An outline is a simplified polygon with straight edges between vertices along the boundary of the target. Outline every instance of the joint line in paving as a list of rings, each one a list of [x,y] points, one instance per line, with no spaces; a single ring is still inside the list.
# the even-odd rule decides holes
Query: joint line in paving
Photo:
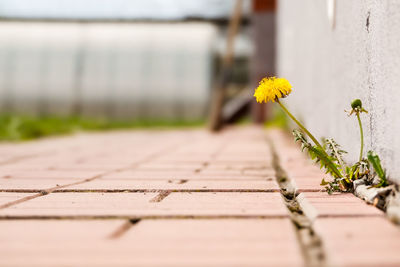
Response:
[[[259,220],[270,219],[287,219],[289,215],[234,215],[236,214],[228,215],[175,215],[171,214],[171,215],[109,215],[0,215],[0,221],[9,220],[122,220],[177,220],[175,219],[184,220],[188,220],[192,219],[201,220],[223,220],[230,219],[235,220],[239,219],[248,220],[261,219]]]
[[[149,202],[160,202],[164,199],[169,195],[170,195],[171,191],[167,190],[162,190],[159,194],[150,200]]]
[[[131,189],[125,188],[127,189],[56,189],[50,193],[158,193],[163,191],[167,191],[173,193],[194,193],[198,192],[207,193],[275,193],[280,192],[280,189],[206,189],[202,188],[198,189]],[[4,189],[0,191],[0,192],[13,193],[40,193],[44,190],[34,189]]]
[[[279,157],[274,144],[271,139],[267,136],[267,142],[271,150],[272,156],[272,164],[276,174],[276,178],[281,190],[281,194],[290,213],[290,217],[296,230],[296,234],[305,262],[306,266],[326,266],[326,253],[322,243],[321,237],[314,231],[311,219],[307,217],[307,216],[297,199],[298,194],[292,180],[281,166]]]
[[[111,239],[117,239],[119,238],[132,228],[135,225],[140,222],[141,219],[129,219],[122,225],[113,232],[108,238]]]

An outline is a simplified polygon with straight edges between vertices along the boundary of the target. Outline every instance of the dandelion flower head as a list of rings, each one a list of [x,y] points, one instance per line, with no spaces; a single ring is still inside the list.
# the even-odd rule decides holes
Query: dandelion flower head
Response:
[[[256,89],[254,95],[255,98],[258,103],[263,103],[263,102],[267,103],[269,101],[276,102],[279,98],[283,98],[290,94],[292,90],[292,87],[288,80],[287,80],[283,78],[269,77],[270,78],[264,78],[260,81],[259,85]]]

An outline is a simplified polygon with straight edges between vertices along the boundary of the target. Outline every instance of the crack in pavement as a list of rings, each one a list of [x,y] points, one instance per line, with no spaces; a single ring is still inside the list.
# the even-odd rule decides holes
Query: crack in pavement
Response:
[[[280,192],[280,189],[216,189],[201,188],[197,189],[56,189],[50,193],[158,193],[162,191],[168,191],[171,193],[194,193],[198,192],[207,193],[267,193]],[[4,189],[0,191],[0,192],[9,193],[40,193],[47,190],[31,189]]]
[[[272,156],[272,164],[276,174],[275,175],[278,183],[281,189],[281,195],[290,213],[290,217],[295,227],[297,237],[305,262],[305,266],[326,266],[326,252],[323,246],[321,237],[314,231],[312,223],[313,218],[304,210],[304,207],[298,198],[299,194],[293,181],[287,174],[280,164],[280,159],[276,149],[271,139],[267,136],[266,140],[271,150]]]
[[[150,200],[148,201],[153,203],[157,202],[160,202],[168,196],[170,195],[171,191],[167,190],[163,190],[159,192],[159,194]]]
[[[131,219],[127,220],[124,224],[119,227],[112,233],[108,237],[108,239],[117,239],[119,238],[132,228],[135,225],[141,221],[141,219],[137,218],[135,219]]]
[[[202,219],[207,220],[213,219],[218,220],[234,219],[233,220],[239,219],[250,220],[258,219],[262,220],[267,219],[279,219],[288,218],[288,215],[237,215],[231,214],[233,215],[133,215],[68,215],[0,215],[0,221],[7,220],[122,220],[120,219],[131,220],[137,219],[144,220],[167,220],[169,219],[174,220],[178,219],[185,220],[194,220],[192,219],[200,220]]]

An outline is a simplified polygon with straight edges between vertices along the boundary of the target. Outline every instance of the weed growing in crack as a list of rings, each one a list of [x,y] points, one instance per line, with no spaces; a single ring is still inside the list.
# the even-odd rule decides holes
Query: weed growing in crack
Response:
[[[385,170],[382,168],[379,156],[373,151],[369,151],[367,155],[368,159],[368,162],[370,162],[375,171],[376,176],[369,177],[370,179],[370,184],[373,184],[374,187],[381,187],[388,186],[389,184],[387,179]],[[379,181],[374,183],[375,178],[377,176],[379,179],[378,180]]]
[[[352,192],[354,189],[354,181],[360,179],[364,179],[365,183],[374,187],[383,187],[389,185],[386,175],[386,173],[382,167],[379,156],[373,151],[368,151],[367,157],[364,157],[364,134],[360,114],[369,112],[363,108],[360,98],[352,101],[351,106],[352,110],[349,112],[349,116],[354,114],[357,118],[360,134],[360,154],[357,162],[351,165],[347,164],[343,159],[343,155],[347,153],[333,138],[327,138],[323,140],[322,144],[315,138],[301,122],[297,120],[293,114],[285,107],[279,99],[284,98],[290,94],[292,90],[292,86],[286,79],[282,78],[271,77],[262,79],[258,87],[256,88],[254,96],[259,103],[276,102],[289,117],[299,126],[300,130],[293,130],[294,139],[301,144],[301,149],[307,151],[311,159],[320,164],[320,168],[325,170],[325,172],[331,176],[334,180],[328,180],[322,179],[321,184],[327,191],[330,194],[334,192]],[[311,139],[310,143],[307,139],[306,136]]]

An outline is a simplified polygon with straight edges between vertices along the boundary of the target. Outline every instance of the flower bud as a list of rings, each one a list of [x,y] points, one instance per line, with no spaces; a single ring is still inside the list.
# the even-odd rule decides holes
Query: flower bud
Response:
[[[361,109],[362,109],[362,103],[360,99],[356,99],[352,101],[351,104],[352,109],[358,109],[356,108]]]

